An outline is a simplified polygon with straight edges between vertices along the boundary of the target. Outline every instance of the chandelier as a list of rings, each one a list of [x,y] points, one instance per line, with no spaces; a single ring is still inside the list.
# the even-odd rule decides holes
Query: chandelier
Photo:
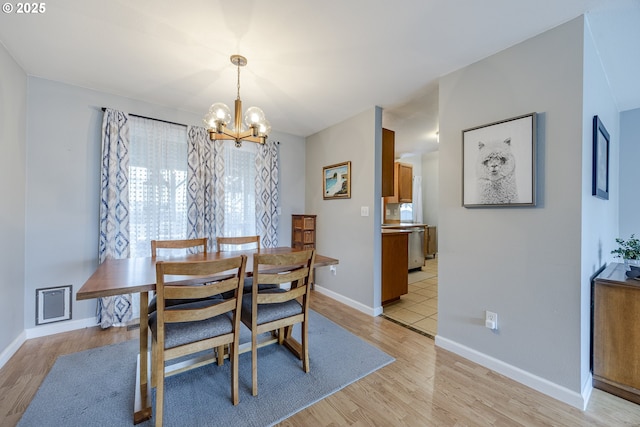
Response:
[[[204,119],[211,140],[235,140],[236,147],[240,147],[243,141],[247,141],[264,144],[271,129],[270,123],[265,119],[264,112],[258,107],[250,107],[244,114],[244,124],[242,120],[242,102],[240,98],[240,67],[247,65],[247,59],[240,55],[232,55],[230,58],[231,63],[237,67],[237,98],[235,101],[235,113],[233,126],[230,129],[228,126],[231,121],[231,113],[229,107],[223,103],[214,103],[210,108]]]

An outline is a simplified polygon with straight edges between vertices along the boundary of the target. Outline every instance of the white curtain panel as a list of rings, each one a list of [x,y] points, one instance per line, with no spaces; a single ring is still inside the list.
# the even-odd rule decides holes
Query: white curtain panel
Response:
[[[131,257],[150,257],[150,240],[183,239],[187,237],[187,152],[187,127],[157,120],[130,116],[130,175],[129,179],[130,213]]]
[[[223,204],[224,216],[224,221],[221,235],[231,237],[257,235],[255,217],[256,208],[255,185],[256,176],[255,159],[258,152],[258,144],[250,142],[243,143],[240,147],[236,147],[234,141],[226,140],[224,146],[225,166],[224,183],[225,195],[218,200]]]
[[[120,259],[129,257],[129,158],[129,116],[124,113],[110,109],[106,109],[103,116],[102,133],[100,226],[99,249],[99,264],[108,259]],[[100,298],[98,302],[98,321],[103,329],[114,325],[123,324],[132,318],[132,295],[128,295]]]
[[[279,142],[269,140],[263,145],[259,145],[258,149],[258,153],[255,159],[256,171],[255,189],[256,205],[256,224],[257,232],[261,237],[261,242],[264,247],[277,247],[278,243],[277,233],[279,221],[278,209],[279,203],[279,156],[278,152]]]

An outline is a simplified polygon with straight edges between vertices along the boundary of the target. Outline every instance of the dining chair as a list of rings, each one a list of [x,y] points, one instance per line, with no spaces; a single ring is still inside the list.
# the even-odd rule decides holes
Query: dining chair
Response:
[[[251,331],[252,373],[252,392],[254,396],[258,394],[257,365],[258,336],[266,332],[277,332],[279,344],[283,344],[295,353],[302,362],[303,372],[309,372],[308,337],[308,315],[310,284],[312,280],[315,257],[315,250],[308,250],[283,254],[255,254],[253,264],[253,284],[251,293],[244,295],[242,305],[241,320]],[[292,326],[301,323],[301,344],[292,337]],[[277,288],[267,289],[260,289],[260,284],[276,284]],[[279,285],[291,282],[290,289],[284,289]]]
[[[260,248],[260,236],[257,235],[255,236],[226,237],[221,236],[217,237],[216,240],[217,251],[221,252],[225,251],[225,246],[229,250],[229,245],[238,245],[243,246],[239,249],[246,249],[246,245],[250,244],[252,245],[251,249],[256,248],[259,252]]]
[[[182,249],[187,249],[201,247],[201,251],[206,255],[207,254],[208,238],[204,237],[204,238],[185,239],[171,240],[151,240],[151,251],[152,257],[157,257],[158,253],[158,249],[167,249],[171,250]]]
[[[231,371],[231,399],[234,406],[239,403],[238,386],[238,362],[242,293],[247,257],[242,255],[237,257],[215,260],[193,261],[160,261],[156,263],[156,289],[158,300],[157,311],[149,316],[149,327],[152,338],[152,364],[156,380],[156,402],[155,425],[162,426],[164,401],[165,363],[169,360],[210,349],[216,349],[229,343],[230,349],[229,355]],[[166,300],[196,300],[198,301],[171,306],[165,306]],[[206,299],[212,296],[221,294],[233,290],[233,297],[225,299]],[[166,282],[169,275],[181,277],[181,282]],[[190,283],[196,280],[200,281],[204,276],[207,283],[194,286]]]
[[[203,254],[207,255],[208,238],[202,238],[169,240],[151,240],[151,254],[153,258],[157,258],[159,252],[165,253],[169,251],[174,252],[178,250],[194,249],[198,248]],[[156,310],[157,300],[155,296],[150,299],[148,312],[151,313]],[[169,300],[165,301],[165,306],[170,306],[186,302],[194,302],[192,301]]]
[[[254,236],[244,236],[230,237],[218,236],[216,239],[217,253],[240,249],[247,249],[246,245],[252,246],[248,249],[256,249],[259,253],[260,249],[260,236],[256,235]],[[245,279],[244,294],[251,292],[252,283],[253,283],[252,279],[249,277]],[[273,284],[263,285],[260,288],[273,288],[277,286]]]

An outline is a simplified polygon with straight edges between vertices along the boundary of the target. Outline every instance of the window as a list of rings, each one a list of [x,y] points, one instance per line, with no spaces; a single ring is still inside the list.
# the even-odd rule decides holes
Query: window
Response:
[[[130,160],[129,191],[130,210],[129,215],[130,241],[130,257],[145,257],[150,255],[150,241],[154,239],[184,239],[189,236],[188,223],[188,204],[187,195],[188,171],[187,158],[188,154],[187,127],[134,116],[130,116]],[[225,141],[223,153],[224,161],[224,194],[216,195],[224,213],[223,234],[229,236],[256,235],[255,209],[255,184],[256,174],[255,157],[257,153],[256,144],[248,143],[236,149],[234,141]],[[212,239],[216,236],[200,236]]]

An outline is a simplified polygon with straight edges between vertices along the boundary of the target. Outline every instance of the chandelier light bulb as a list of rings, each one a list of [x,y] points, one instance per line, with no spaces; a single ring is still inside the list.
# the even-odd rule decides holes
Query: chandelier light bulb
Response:
[[[265,119],[259,126],[258,129],[258,136],[262,137],[266,137],[270,134],[271,130],[271,126],[268,120]]]
[[[261,123],[265,120],[264,112],[258,107],[253,106],[247,109],[244,115],[244,122],[249,128],[255,125],[259,125]]]

